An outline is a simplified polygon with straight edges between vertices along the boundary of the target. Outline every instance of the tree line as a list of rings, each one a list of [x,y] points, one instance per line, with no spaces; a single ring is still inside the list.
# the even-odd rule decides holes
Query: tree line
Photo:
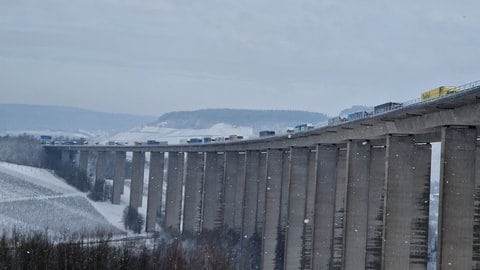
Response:
[[[44,233],[21,234],[15,231],[10,234],[4,233],[0,239],[0,269],[10,270],[25,269],[46,269],[50,270],[61,269],[152,269],[160,270],[209,269],[213,270],[233,269],[235,263],[232,242],[225,241],[217,232],[206,232],[193,238],[186,239],[174,238],[168,241],[164,238],[156,237],[146,241],[113,241],[112,235],[103,233],[95,236],[94,241],[84,236],[67,236],[63,240],[55,242]]]

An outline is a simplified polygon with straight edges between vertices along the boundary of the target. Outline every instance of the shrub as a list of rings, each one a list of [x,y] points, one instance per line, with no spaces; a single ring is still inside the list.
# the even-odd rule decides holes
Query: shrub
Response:
[[[138,213],[137,208],[128,206],[124,209],[123,216],[123,220],[125,227],[125,229],[129,229],[135,232],[136,233],[141,233],[141,231],[145,221],[143,216],[142,215]]]

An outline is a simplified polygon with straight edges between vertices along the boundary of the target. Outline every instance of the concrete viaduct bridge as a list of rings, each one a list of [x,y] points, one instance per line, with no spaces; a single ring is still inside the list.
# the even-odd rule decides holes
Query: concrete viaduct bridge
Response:
[[[402,108],[363,119],[334,126],[326,126],[305,132],[270,138],[198,145],[138,146],[58,145],[46,146],[47,152],[59,162],[68,162],[72,152],[79,153],[78,166],[86,171],[89,152],[98,151],[96,166],[96,181],[104,181],[106,166],[106,152],[115,152],[113,204],[119,203],[124,179],[126,152],[133,152],[130,198],[130,207],[142,206],[143,178],[145,153],[150,153],[146,231],[155,231],[157,214],[165,210],[163,227],[172,231],[196,233],[209,229],[231,228],[247,239],[259,234],[262,243],[260,265],[262,269],[279,269],[276,251],[283,250],[283,269],[426,269],[429,213],[431,142],[441,142],[441,161],[437,251],[437,269],[480,269],[480,145],[479,141],[480,113],[480,82],[463,86],[463,91],[437,99],[403,104]],[[166,203],[162,206],[162,186],[166,181]]]

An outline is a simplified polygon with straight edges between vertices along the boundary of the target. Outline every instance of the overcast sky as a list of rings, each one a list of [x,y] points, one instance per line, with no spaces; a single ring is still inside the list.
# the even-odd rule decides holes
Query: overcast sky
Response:
[[[370,1],[346,0],[251,0],[41,0],[0,0],[0,103],[19,103],[75,106],[99,111],[157,115],[170,111],[208,108],[296,109],[322,112],[332,115],[354,104],[374,105],[389,101],[404,101],[418,97],[422,91],[442,85],[459,85],[480,79],[480,0],[445,1],[437,0]]]

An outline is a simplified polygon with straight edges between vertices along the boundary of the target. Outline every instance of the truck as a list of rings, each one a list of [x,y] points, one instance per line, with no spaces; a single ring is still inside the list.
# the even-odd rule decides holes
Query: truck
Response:
[[[147,140],[147,145],[168,145],[168,141],[163,141],[151,140]]]
[[[352,121],[365,118],[371,115],[369,113],[365,111],[359,111],[361,112],[357,112],[348,114],[348,121]]]
[[[374,108],[374,114],[379,114],[390,111],[396,109],[400,108],[403,106],[402,103],[391,102],[387,102],[376,106]]]
[[[302,132],[307,130],[307,124],[302,124],[295,126],[294,130],[296,131],[294,132]]]
[[[229,141],[234,141],[240,139],[239,136],[234,134],[235,135],[229,135],[228,138]],[[226,137],[225,139],[227,139]]]
[[[421,95],[421,99],[422,101],[442,97],[450,94],[455,93],[459,91],[458,87],[450,86],[442,86],[423,92]]]
[[[266,137],[275,136],[275,131],[268,130],[264,130],[259,132],[259,137]]]
[[[331,118],[328,120],[328,125],[330,126],[342,124],[342,123],[347,122],[348,119],[344,117],[338,116],[337,117]]]
[[[199,144],[203,143],[203,140],[200,138],[191,138],[187,140],[187,143],[190,144]]]

